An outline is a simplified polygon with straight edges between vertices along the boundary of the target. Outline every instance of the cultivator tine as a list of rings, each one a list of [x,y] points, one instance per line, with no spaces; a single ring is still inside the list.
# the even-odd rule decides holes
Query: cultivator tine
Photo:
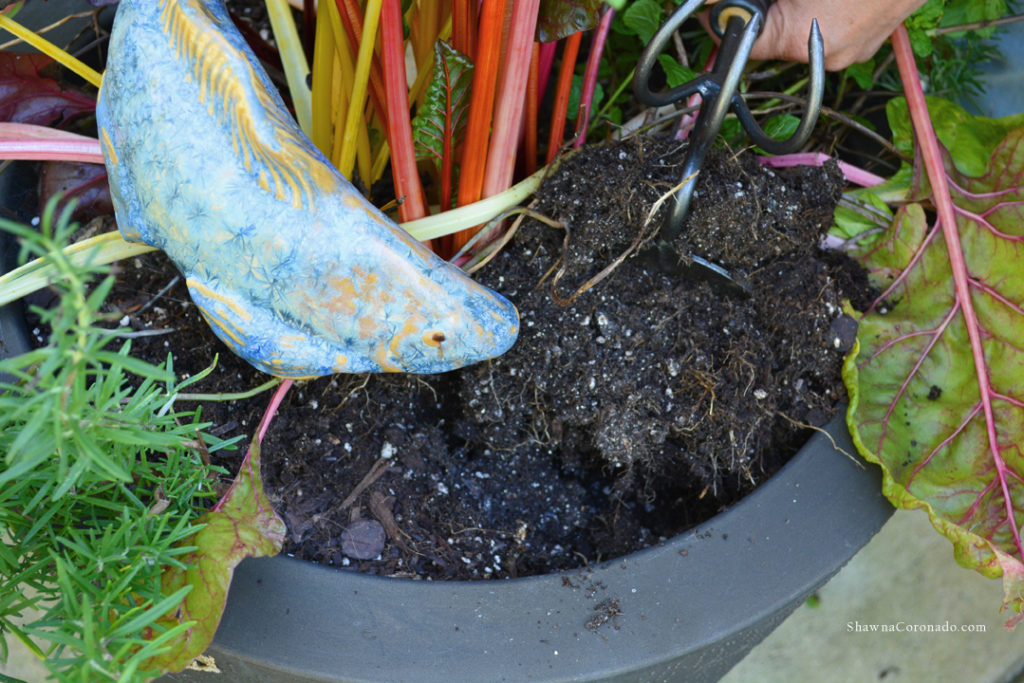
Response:
[[[671,245],[682,233],[698,177],[707,153],[714,141],[729,110],[734,112],[753,142],[771,154],[793,153],[807,141],[819,116],[824,87],[824,44],[817,21],[813,21],[808,42],[810,77],[806,109],[796,131],[786,140],[778,141],[767,135],[754,119],[738,91],[741,78],[754,43],[763,28],[769,2],[762,0],[726,0],[715,5],[710,14],[711,26],[721,38],[721,45],[712,71],[664,92],[653,92],[649,85],[650,75],[659,55],[680,25],[704,5],[704,0],[690,0],[679,7],[656,33],[638,61],[634,82],[634,93],[639,101],[655,106],[662,106],[696,94],[702,97],[702,105],[692,132],[681,175],[682,179],[653,250],[657,266],[668,273],[690,275],[696,274],[713,283],[726,284],[731,291],[747,291],[745,286],[737,281],[726,270],[699,257],[681,259]]]

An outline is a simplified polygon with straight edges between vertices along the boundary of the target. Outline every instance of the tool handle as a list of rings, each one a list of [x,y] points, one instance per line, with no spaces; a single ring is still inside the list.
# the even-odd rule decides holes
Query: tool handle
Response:
[[[746,23],[758,18],[758,34],[763,26],[770,5],[774,4],[775,0],[725,0],[715,4],[710,11],[709,19],[711,27],[719,38],[724,37],[729,19],[733,17],[739,17]]]

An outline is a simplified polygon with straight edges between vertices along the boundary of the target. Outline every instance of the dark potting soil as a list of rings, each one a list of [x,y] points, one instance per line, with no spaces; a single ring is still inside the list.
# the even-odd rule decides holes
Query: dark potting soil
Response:
[[[850,322],[841,315],[841,298],[863,295],[865,284],[844,261],[817,248],[842,188],[836,168],[767,170],[751,154],[714,153],[700,178],[681,250],[691,250],[748,277],[752,296],[743,298],[718,291],[708,283],[657,273],[642,256],[628,255],[594,286],[586,285],[638,241],[649,239],[660,225],[661,212],[647,220],[652,205],[678,182],[684,146],[667,140],[635,139],[588,148],[566,159],[538,193],[533,209],[563,224],[561,228],[525,219],[510,244],[479,273],[479,279],[507,295],[520,310],[522,326],[519,342],[502,358],[441,376],[339,375],[297,384],[285,399],[263,446],[263,475],[269,495],[289,528],[284,552],[313,561],[385,575],[453,579],[515,577],[570,568],[632,552],[689,528],[735,502],[784,464],[808,436],[807,425],[824,425],[845,395],[840,378],[842,355],[852,340]],[[109,301],[118,316],[137,331],[174,330],[133,340],[133,353],[157,362],[173,352],[175,373],[194,376],[220,355],[216,369],[190,391],[238,392],[268,379],[228,352],[201,320],[181,281],[156,297],[176,273],[163,256],[155,253],[118,265],[119,282]],[[246,400],[202,405],[202,415],[217,435],[252,434],[270,396],[263,394]],[[231,472],[243,455],[242,450],[213,454]]]

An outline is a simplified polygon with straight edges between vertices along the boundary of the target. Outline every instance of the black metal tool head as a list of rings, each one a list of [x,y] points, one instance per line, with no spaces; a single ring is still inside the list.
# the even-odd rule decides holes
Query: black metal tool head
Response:
[[[679,264],[679,260],[670,243],[682,233],[697,180],[706,155],[714,141],[728,112],[732,110],[753,142],[773,155],[796,152],[807,140],[819,115],[824,85],[824,51],[823,40],[816,21],[812,25],[808,42],[810,74],[806,108],[800,123],[790,138],[779,142],[767,135],[753,117],[738,91],[741,78],[754,43],[762,30],[770,3],[766,0],[726,0],[715,4],[709,16],[711,27],[722,39],[713,69],[690,81],[665,91],[655,92],[650,89],[650,76],[658,57],[681,24],[705,4],[704,0],[688,0],[676,10],[656,33],[640,57],[634,77],[634,93],[638,100],[653,106],[663,106],[696,94],[701,96],[702,104],[693,129],[681,174],[682,179],[653,250],[660,252],[651,259],[666,272],[688,276],[696,275],[712,282],[733,282],[741,291],[747,291],[745,285],[739,284],[726,270],[703,259],[694,257],[691,263]],[[676,259],[666,258],[666,249],[672,252]]]
[[[674,242],[658,238],[640,254],[647,264],[659,271],[677,277],[682,277],[695,282],[706,282],[716,293],[732,296],[739,299],[746,299],[752,294],[747,280],[702,257],[692,254],[681,254]]]

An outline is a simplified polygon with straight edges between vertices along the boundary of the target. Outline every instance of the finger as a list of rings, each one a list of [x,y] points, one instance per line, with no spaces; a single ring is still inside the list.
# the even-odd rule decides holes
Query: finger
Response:
[[[796,23],[788,12],[786,3],[776,3],[769,8],[762,31],[751,52],[750,59],[779,59],[784,60],[807,61],[806,41],[802,46],[795,43],[793,39],[795,32],[789,28]]]

